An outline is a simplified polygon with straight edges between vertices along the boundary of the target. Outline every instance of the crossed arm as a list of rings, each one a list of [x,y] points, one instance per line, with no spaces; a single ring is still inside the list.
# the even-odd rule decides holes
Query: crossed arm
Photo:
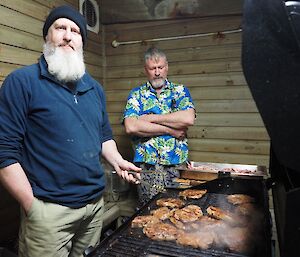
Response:
[[[179,139],[185,138],[188,127],[194,125],[195,115],[195,110],[191,108],[189,109],[166,114],[155,114],[143,115],[137,118],[135,117],[131,117],[125,118],[124,122],[126,133],[132,135],[136,135],[142,137],[158,136],[159,135],[168,134],[173,136]]]

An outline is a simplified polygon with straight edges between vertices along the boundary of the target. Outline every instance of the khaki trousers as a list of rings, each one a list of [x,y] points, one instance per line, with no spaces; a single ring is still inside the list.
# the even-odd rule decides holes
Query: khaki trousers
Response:
[[[94,246],[99,243],[103,221],[104,203],[103,198],[80,208],[71,208],[53,203],[45,202],[36,198],[35,197],[32,206],[27,215],[21,209],[21,222],[19,234],[19,257],[82,257],[85,249],[89,246]]]

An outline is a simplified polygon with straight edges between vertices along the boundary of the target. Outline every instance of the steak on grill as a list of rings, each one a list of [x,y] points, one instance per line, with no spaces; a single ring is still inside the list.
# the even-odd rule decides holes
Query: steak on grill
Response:
[[[250,196],[243,194],[231,194],[233,195],[228,195],[227,198],[228,202],[232,203],[233,205],[237,205],[247,203],[251,203],[255,202],[254,198]]]
[[[184,206],[185,204],[185,202],[177,198],[162,198],[158,200],[157,199],[156,203],[158,206],[162,206],[163,208],[163,206],[173,208],[180,208]]]
[[[169,218],[171,216],[172,216],[175,210],[175,209],[170,210],[168,207],[160,207],[160,208],[153,210],[150,212],[151,214],[161,220],[165,220]]]
[[[160,220],[156,217],[152,215],[145,215],[143,216],[137,216],[132,220],[131,227],[136,228],[141,228],[148,224],[149,223],[158,223],[159,221]]]
[[[186,201],[187,198],[194,199],[198,199],[202,198],[205,193],[206,195],[207,190],[205,189],[201,190],[193,189],[189,189],[185,190],[179,193],[179,196],[183,197]]]
[[[185,223],[189,222],[193,222],[199,219],[203,215],[202,211],[200,207],[196,205],[188,205],[184,207],[185,208],[175,210],[174,213],[174,218]]]
[[[178,229],[172,225],[167,223],[160,222],[158,223],[148,223],[143,229],[144,234],[148,237],[154,240],[165,240],[169,241],[176,240],[177,235],[178,233]]]

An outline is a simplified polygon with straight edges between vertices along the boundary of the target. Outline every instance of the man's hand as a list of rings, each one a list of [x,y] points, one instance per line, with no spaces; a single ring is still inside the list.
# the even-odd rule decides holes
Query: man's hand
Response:
[[[187,136],[187,129],[174,129],[170,128],[170,130],[169,134],[174,137],[178,139],[178,140],[182,140],[186,138]]]
[[[137,167],[133,163],[129,162],[122,157],[117,148],[116,144],[114,140],[107,140],[109,141],[105,141],[102,145],[102,155],[114,168],[118,175],[129,182],[136,183],[138,183],[139,178],[140,178],[138,173],[136,177],[131,174],[128,174],[128,171],[133,171],[137,172],[137,173],[141,171],[141,168]]]
[[[19,163],[14,163],[4,168],[0,169],[0,181],[3,185],[19,203],[21,207],[25,210],[27,214],[30,209],[34,198],[32,188],[25,173],[23,169]]]
[[[127,161],[123,159],[114,165],[114,169],[116,170],[118,175],[127,181],[133,183],[138,184],[141,177],[139,172],[141,171],[141,168],[140,168],[136,166],[132,163]],[[130,174],[129,175],[128,171],[134,171],[134,176],[132,173]]]

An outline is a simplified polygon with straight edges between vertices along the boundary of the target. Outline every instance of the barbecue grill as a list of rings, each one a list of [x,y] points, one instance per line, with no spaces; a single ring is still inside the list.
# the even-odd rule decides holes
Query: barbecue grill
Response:
[[[300,209],[299,201],[300,197],[300,173],[293,170],[281,164],[273,151],[271,151],[270,169],[272,176],[273,185],[272,186],[272,190],[274,206],[274,210],[275,216],[278,239],[280,247],[280,252],[282,257],[288,257],[299,256],[300,230],[299,231],[300,225],[299,215]]]
[[[158,194],[140,209],[128,220],[122,225],[112,234],[102,241],[99,246],[92,250],[87,255],[88,257],[113,256],[117,257],[136,256],[161,257],[159,256],[200,257],[271,257],[271,223],[268,205],[268,195],[264,179],[261,177],[232,177],[227,174],[216,179],[200,185],[192,187],[195,189],[207,189],[207,193],[200,199],[194,199],[186,200],[187,204],[196,204],[202,208],[204,215],[207,207],[211,205],[230,211],[233,206],[226,201],[226,196],[230,194],[245,194],[254,198],[257,211],[262,214],[257,219],[255,238],[258,240],[250,241],[254,244],[250,253],[242,253],[230,251],[225,247],[212,247],[205,250],[179,245],[173,241],[161,241],[153,240],[145,236],[140,228],[131,228],[131,222],[137,215],[147,215],[152,210],[157,208],[156,201],[162,198],[178,198],[178,193],[184,189],[169,189]]]
[[[299,74],[300,66],[300,1],[276,0],[245,0],[243,16],[243,35],[242,58],[243,69],[245,77],[271,140],[270,173],[273,180],[273,191],[274,211],[278,235],[281,257],[299,257],[300,233],[299,208],[300,192],[300,170],[299,166],[300,144],[300,138],[299,134],[300,128],[300,112],[299,89],[300,78]]]

